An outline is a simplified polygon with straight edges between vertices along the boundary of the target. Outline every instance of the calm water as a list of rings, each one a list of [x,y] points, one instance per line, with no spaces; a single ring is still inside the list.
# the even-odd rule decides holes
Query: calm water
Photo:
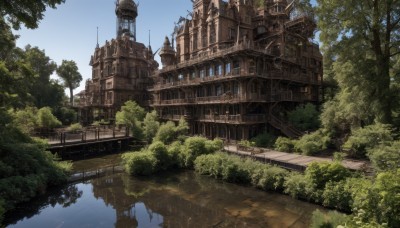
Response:
[[[29,204],[29,206],[23,206],[6,219],[9,223],[8,227],[105,227],[223,227],[308,227],[311,214],[318,206],[295,200],[280,194],[268,193],[251,188],[220,182],[190,171],[178,173],[168,173],[150,178],[137,178],[121,173],[116,173],[85,181],[77,182],[53,191]],[[79,170],[89,166],[100,166],[118,162],[117,156],[106,156],[108,157],[76,162],[75,169]]]

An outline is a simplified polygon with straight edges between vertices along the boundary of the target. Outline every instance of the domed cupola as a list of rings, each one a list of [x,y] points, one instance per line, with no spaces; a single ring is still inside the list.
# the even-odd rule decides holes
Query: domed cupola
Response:
[[[117,38],[120,38],[124,36],[129,36],[130,39],[136,41],[136,17],[138,16],[138,12],[137,5],[133,0],[118,0],[116,3],[116,7],[115,11],[117,16]]]

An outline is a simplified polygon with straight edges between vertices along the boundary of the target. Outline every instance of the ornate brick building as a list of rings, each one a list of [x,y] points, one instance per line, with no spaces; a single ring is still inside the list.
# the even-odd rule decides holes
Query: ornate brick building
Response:
[[[86,81],[85,90],[80,92],[79,113],[81,122],[88,124],[101,119],[113,121],[116,113],[126,100],[134,100],[142,106],[147,107],[150,96],[146,89],[152,82],[150,76],[151,72],[158,68],[158,64],[154,59],[154,55],[150,46],[146,47],[144,44],[136,42],[136,18],[138,14],[136,3],[132,0],[119,0],[116,4],[115,12],[117,17],[116,38],[106,42],[105,46],[99,47],[98,43],[90,60],[90,64],[92,67],[92,78]]]
[[[148,90],[153,94],[152,106],[164,120],[179,120],[182,116],[189,122],[192,134],[200,134],[211,138],[218,137],[234,140],[247,139],[265,131],[278,131],[290,137],[297,137],[302,133],[285,122],[285,114],[300,104],[308,102],[317,103],[321,100],[322,66],[322,58],[318,45],[311,41],[315,28],[315,23],[312,16],[300,11],[295,5],[295,1],[277,0],[254,1],[250,0],[193,0],[193,10],[186,18],[182,18],[177,25],[171,43],[167,36],[160,52],[163,67],[152,75],[156,84]],[[174,39],[176,39],[176,48],[174,48]]]

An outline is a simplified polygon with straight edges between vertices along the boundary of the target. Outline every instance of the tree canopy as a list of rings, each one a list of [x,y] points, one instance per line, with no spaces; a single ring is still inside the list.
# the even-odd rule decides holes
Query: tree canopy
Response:
[[[392,123],[392,115],[395,101],[394,97],[398,94],[399,90],[394,88],[394,82],[393,77],[400,72],[393,67],[400,53],[400,2],[395,0],[388,0],[384,1],[374,0],[343,1],[337,0],[318,0],[316,9],[318,20],[318,26],[321,32],[320,39],[323,44],[324,58],[325,66],[324,71],[335,78],[339,85],[339,91],[331,105],[335,106],[337,111],[349,125],[361,125],[370,123],[374,120],[384,123]]]
[[[73,90],[80,86],[79,85],[79,84],[82,80],[82,75],[79,73],[78,68],[76,64],[73,60],[63,60],[61,65],[58,67],[56,71],[60,78],[62,79],[64,87],[69,89],[70,91],[70,104],[72,107],[73,103]]]

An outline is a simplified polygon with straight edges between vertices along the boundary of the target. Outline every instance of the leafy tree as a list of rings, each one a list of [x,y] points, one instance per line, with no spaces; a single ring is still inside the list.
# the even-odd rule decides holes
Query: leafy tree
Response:
[[[157,115],[156,111],[152,111],[152,112],[146,114],[146,116],[143,121],[143,132],[145,137],[148,142],[151,142],[152,140],[155,136],[160,126],[160,124],[157,120]]]
[[[59,77],[62,79],[64,87],[69,89],[70,91],[70,105],[73,106],[73,90],[80,86],[79,85],[79,84],[82,80],[82,75],[78,72],[78,68],[76,64],[73,60],[63,60],[61,66],[58,67],[56,71]]]
[[[389,125],[381,124],[377,123],[379,124],[369,125],[358,129],[353,131],[351,135],[344,144],[343,148],[350,156],[357,157],[365,157],[368,150],[380,145],[387,145],[393,140],[391,126]]]
[[[176,134],[175,136],[176,130],[175,122],[169,121],[168,122],[161,124],[160,128],[159,128],[157,133],[154,139],[152,140],[156,141],[160,141],[166,144],[170,144],[171,143],[176,139]]]
[[[35,107],[26,107],[25,109],[21,109],[14,112],[10,112],[10,113],[13,117],[13,121],[19,129],[23,132],[27,134],[32,133],[38,125],[37,122],[37,115],[38,109]]]
[[[47,106],[54,108],[60,106],[64,95],[63,87],[53,80],[50,80],[50,75],[56,70],[57,66],[55,62],[45,55],[45,51],[41,50],[37,47],[32,47],[29,45],[25,47],[24,54],[26,61],[30,66],[34,75],[34,79],[33,83],[29,86],[29,92],[32,96],[34,101],[34,105],[39,108]]]
[[[387,145],[381,146],[377,146],[373,148],[368,151],[368,156],[375,170],[380,171],[387,171],[394,170],[400,168],[400,141],[395,141]]]
[[[141,125],[141,121],[143,121],[145,114],[145,110],[141,107],[134,101],[128,101],[121,107],[121,111],[116,112],[116,124],[120,124],[127,125],[131,130],[136,138],[141,139],[143,138],[143,130]]]
[[[8,106],[19,107],[24,106],[29,97],[27,92],[28,86],[33,78],[33,73],[26,62],[23,61],[23,51],[15,46],[15,42],[18,37],[12,33],[12,28],[17,31],[22,23],[29,29],[37,28],[39,22],[43,17],[43,13],[46,9],[46,7],[54,8],[59,4],[64,2],[64,0],[41,0],[37,1],[1,1],[0,4],[0,60],[0,104],[4,107],[10,107]]]
[[[296,109],[288,113],[288,118],[291,123],[296,127],[303,131],[310,130],[314,130],[318,128],[320,124],[319,121],[319,113],[316,108],[316,106],[310,103],[304,104],[306,105],[296,107]]]
[[[392,123],[392,109],[393,95],[399,92],[393,90],[392,86],[393,81],[391,71],[393,62],[400,53],[400,2],[393,0],[382,1],[372,0],[349,1],[331,0],[317,0],[317,8],[318,26],[321,31],[320,39],[323,43],[324,54],[335,61],[328,71],[334,74],[340,88],[339,97],[335,100],[340,103],[345,98],[344,107],[352,106],[349,110],[357,111],[362,115],[359,121],[368,121],[372,118],[382,123]],[[338,110],[344,108],[337,105]]]
[[[38,27],[38,22],[44,17],[43,13],[46,9],[46,7],[55,8],[57,5],[65,2],[65,0],[40,0],[38,1],[24,1],[20,2],[0,1],[0,7],[1,11],[0,12],[1,17],[6,18],[8,22],[12,25],[15,30],[19,29],[22,22],[28,29],[34,29]]]
[[[44,107],[40,109],[39,109],[37,113],[37,123],[38,127],[51,129],[56,127],[61,126],[61,122],[53,115],[51,109],[48,107]]]

